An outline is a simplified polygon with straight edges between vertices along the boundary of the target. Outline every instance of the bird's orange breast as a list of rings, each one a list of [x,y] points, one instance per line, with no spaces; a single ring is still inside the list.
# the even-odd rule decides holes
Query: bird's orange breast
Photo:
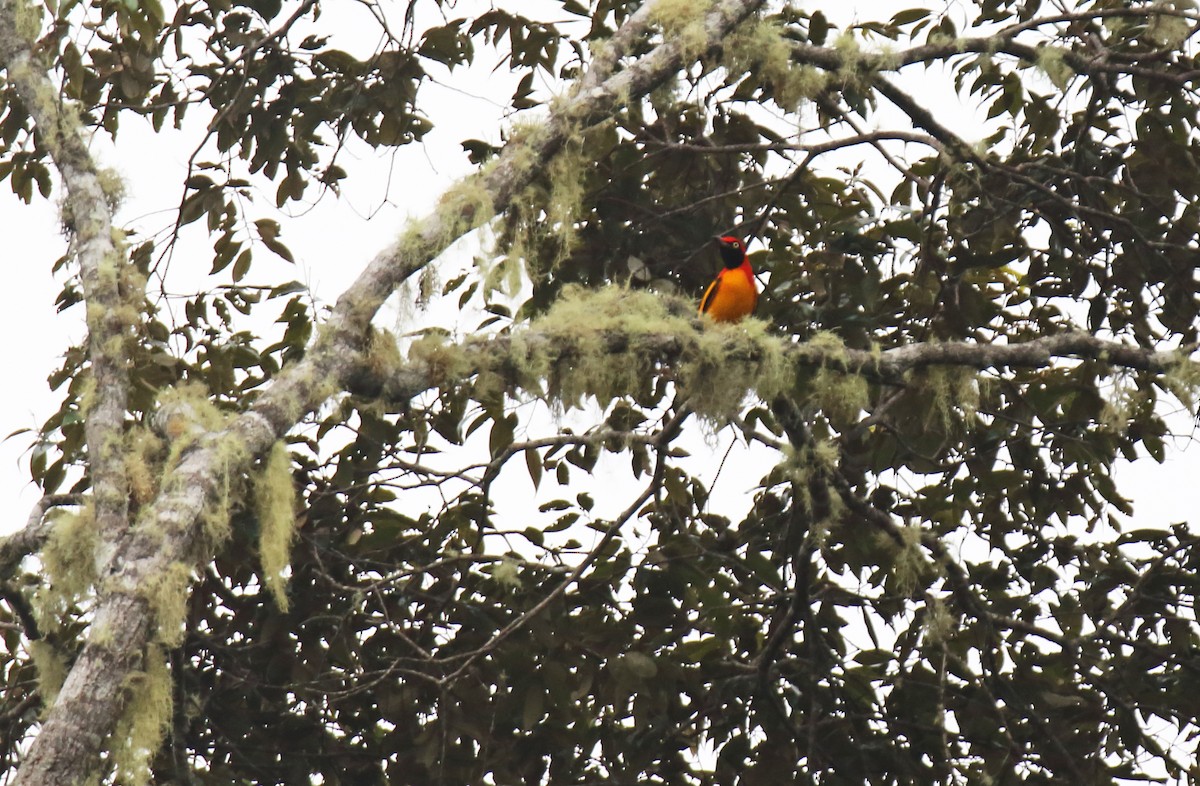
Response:
[[[748,262],[741,266],[733,269],[722,269],[715,279],[709,286],[701,302],[700,313],[707,314],[718,322],[736,322],[751,314],[757,305],[758,291]]]

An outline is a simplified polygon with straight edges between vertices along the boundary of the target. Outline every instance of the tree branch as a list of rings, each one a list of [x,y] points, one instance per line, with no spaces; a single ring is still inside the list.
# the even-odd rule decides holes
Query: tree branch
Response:
[[[112,224],[112,206],[120,187],[110,172],[106,182],[86,145],[77,113],[63,104],[46,68],[33,54],[34,41],[28,23],[35,13],[25,0],[0,0],[0,66],[28,111],[42,144],[46,147],[67,189],[62,219],[70,232],[86,304],[87,346],[94,392],[85,419],[95,524],[102,546],[94,556],[97,575],[103,576],[117,539],[128,528],[128,488],[124,460],[119,447],[124,427],[129,383],[127,346],[135,327],[145,286],[127,260],[123,244]]]
[[[959,37],[888,53],[865,52],[846,54],[834,48],[802,43],[792,43],[793,60],[833,72],[849,68],[871,72],[896,71],[905,66],[950,58],[967,53],[980,54],[1007,54],[1023,62],[1036,65],[1045,62],[1047,56],[1061,57],[1062,62],[1078,73],[1097,74],[1122,74],[1166,82],[1177,87],[1185,87],[1200,77],[1200,70],[1180,67],[1173,72],[1145,68],[1133,61],[1117,62],[1104,57],[1090,57],[1068,47],[1038,46],[1016,41],[1017,36],[1035,26],[1066,22],[1078,23],[1086,20],[1120,16],[1128,17],[1160,15],[1195,18],[1195,13],[1190,15],[1169,9],[1156,7],[1152,9],[1125,9],[1091,11],[1078,14],[1064,14],[1032,20],[1003,29],[990,36]],[[1147,53],[1145,59],[1152,61],[1159,53]]]
[[[603,355],[635,354],[639,363],[679,366],[702,359],[708,368],[724,362],[755,363],[777,352],[796,369],[825,369],[899,384],[908,372],[932,366],[959,366],[980,370],[1014,368],[1047,368],[1057,360],[1082,359],[1104,362],[1114,367],[1160,373],[1192,367],[1200,371],[1200,363],[1188,358],[1196,349],[1195,345],[1173,350],[1156,350],[1103,339],[1076,330],[1015,344],[985,344],[966,342],[918,343],[881,351],[851,349],[822,343],[796,343],[771,337],[750,341],[742,331],[730,330],[721,357],[702,356],[701,331],[649,333],[628,327],[618,319],[597,329],[597,335],[566,334],[553,327],[534,327],[520,334],[466,340],[461,347],[465,370],[462,379],[446,379],[438,370],[416,359],[383,373],[377,368],[362,363],[347,375],[349,392],[400,404],[435,386],[460,382],[483,371],[499,373],[517,365],[517,359],[540,354],[551,366],[593,352]]]
[[[704,154],[737,154],[757,152],[804,152],[814,156],[852,146],[863,144],[875,145],[882,141],[899,141],[921,144],[940,150],[942,146],[941,142],[929,135],[911,131],[895,130],[878,130],[870,132],[863,132],[822,142],[807,143],[793,142],[776,142],[711,145],[651,140],[646,143],[647,147],[671,151],[694,152]]]
[[[53,507],[77,506],[83,504],[83,496],[78,494],[56,494],[43,496],[33,507],[24,528],[0,540],[0,582],[10,579],[13,572],[25,557],[37,552],[51,533],[52,527],[46,516],[47,511]]]

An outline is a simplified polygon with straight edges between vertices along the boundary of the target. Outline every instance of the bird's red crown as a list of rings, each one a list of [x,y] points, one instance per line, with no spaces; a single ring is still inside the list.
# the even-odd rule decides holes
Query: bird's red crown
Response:
[[[719,250],[725,267],[730,268],[737,268],[743,264],[745,260],[745,251],[743,242],[739,238],[729,235],[716,238]]]

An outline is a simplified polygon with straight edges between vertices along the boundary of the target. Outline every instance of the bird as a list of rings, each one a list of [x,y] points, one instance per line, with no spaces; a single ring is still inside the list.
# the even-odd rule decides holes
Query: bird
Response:
[[[735,236],[725,235],[715,238],[724,266],[706,290],[700,302],[699,313],[708,315],[717,322],[737,322],[753,312],[757,304],[758,292],[752,268],[746,254],[744,243]]]

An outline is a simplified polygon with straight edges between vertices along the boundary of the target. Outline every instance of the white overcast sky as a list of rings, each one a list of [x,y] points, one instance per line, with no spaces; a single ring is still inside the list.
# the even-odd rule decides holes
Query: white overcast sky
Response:
[[[507,101],[516,81],[485,53],[472,69],[449,74],[435,65],[428,66],[438,81],[423,88],[422,100],[436,126],[423,142],[394,151],[372,151],[364,145],[353,145],[339,162],[351,172],[343,200],[326,198],[295,220],[284,220],[283,239],[297,256],[297,266],[258,262],[250,278],[259,281],[277,272],[281,280],[296,278],[311,286],[317,297],[329,304],[375,253],[400,232],[407,218],[426,213],[447,185],[472,169],[459,143],[472,137],[499,143]],[[0,225],[5,228],[4,261],[8,276],[0,296],[0,365],[8,371],[0,418],[0,437],[21,428],[36,429],[56,408],[59,396],[49,390],[45,380],[69,342],[81,335],[80,308],[58,316],[53,303],[61,285],[48,272],[65,247],[54,201],[23,205],[11,193],[6,182],[0,185]],[[163,227],[165,212],[178,202],[186,160],[198,136],[193,123],[183,131],[156,136],[130,116],[115,147],[98,137],[93,145],[103,163],[123,174],[130,195],[117,220],[150,230]],[[1200,501],[1200,485],[1193,480],[1200,468],[1200,449],[1185,450],[1190,439],[1191,417],[1174,420],[1185,434],[1171,449],[1163,466],[1147,459],[1120,468],[1121,487],[1135,495],[1138,526],[1154,526],[1187,519]],[[0,499],[6,500],[0,533],[20,527],[40,492],[28,479],[28,452],[32,435],[20,435],[0,444]],[[978,125],[949,88],[915,71],[908,78],[923,101],[968,138],[979,138]],[[743,498],[742,508],[767,465],[738,445],[731,453],[718,492]],[[899,5],[881,0],[848,4],[811,0],[801,7],[822,9],[831,18],[888,16],[898,8],[920,5],[916,0]],[[196,253],[181,252],[172,265],[207,272],[211,241],[195,230],[187,236]],[[725,433],[714,440],[696,434],[688,446],[700,461],[716,466],[732,439]],[[336,23],[348,30],[364,24],[361,5],[329,5],[320,23],[323,30]],[[493,4],[479,0],[460,0],[449,16],[468,16]],[[257,202],[263,217],[273,213],[269,193]],[[531,15],[531,3],[515,1],[501,4]],[[620,483],[627,473],[615,473],[598,481]],[[399,318],[394,310],[381,318],[389,328]]]

